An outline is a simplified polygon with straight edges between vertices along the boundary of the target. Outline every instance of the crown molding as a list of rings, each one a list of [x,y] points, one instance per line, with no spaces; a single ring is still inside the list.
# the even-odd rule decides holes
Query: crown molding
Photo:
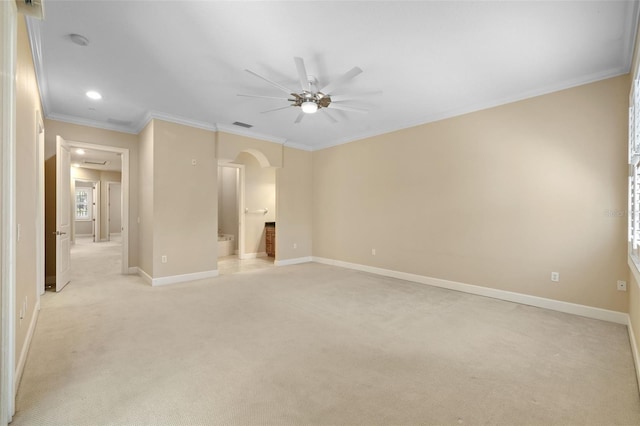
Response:
[[[138,135],[136,134],[140,133],[130,127],[126,126],[119,126],[115,124],[107,123],[100,121],[81,118],[64,114],[52,113],[48,113],[50,114],[45,114],[45,118],[58,121],[79,125],[97,128],[119,132]]]
[[[137,134],[141,132],[148,124],[151,120],[156,119],[164,121],[187,126],[215,132],[218,131],[217,125],[213,123],[204,122],[158,111],[148,111],[145,115],[138,123],[137,125],[133,127],[133,131]]]
[[[286,139],[256,132],[236,126],[225,124],[218,123],[217,125],[218,131],[222,131],[226,133],[258,139],[279,144],[283,144],[288,143]]]
[[[522,92],[516,95],[476,104],[468,105],[441,113],[431,115],[419,120],[410,121],[405,123],[366,133],[362,133],[352,137],[338,139],[327,143],[313,146],[312,151],[316,151],[394,132],[472,113],[549,94],[593,83],[626,74],[630,71],[623,66],[598,73],[595,73],[582,78],[567,80],[561,83],[548,86],[534,90]]]
[[[28,16],[25,18],[28,36],[30,43],[37,84],[40,94],[40,98],[42,105],[44,117],[48,117],[51,112],[51,108],[49,102],[49,87],[45,72],[44,71],[42,57],[42,45],[40,27],[40,20]]]

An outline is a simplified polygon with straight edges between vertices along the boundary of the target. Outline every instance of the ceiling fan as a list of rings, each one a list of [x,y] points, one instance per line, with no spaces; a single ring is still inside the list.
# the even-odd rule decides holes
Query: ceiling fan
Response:
[[[302,109],[294,123],[300,123],[306,114],[312,114],[322,110],[325,117],[330,121],[334,123],[338,121],[328,110],[330,109],[364,113],[369,111],[365,109],[343,104],[343,102],[352,100],[359,95],[337,95],[335,90],[362,72],[359,67],[355,67],[333,81],[319,88],[317,78],[307,74],[306,68],[303,59],[299,57],[293,57],[296,65],[301,91],[292,90],[253,71],[246,69],[245,71],[263,80],[286,93],[289,97],[282,97],[241,94],[237,96],[271,99],[285,100],[293,103],[286,106],[264,111],[266,113],[293,107]],[[359,94],[363,96],[382,93],[378,91]]]

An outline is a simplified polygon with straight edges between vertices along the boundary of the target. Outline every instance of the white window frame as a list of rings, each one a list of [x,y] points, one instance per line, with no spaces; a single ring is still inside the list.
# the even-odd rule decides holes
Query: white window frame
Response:
[[[636,271],[640,271],[640,79],[636,78],[632,84],[629,101],[630,105],[629,107],[628,160],[629,164],[628,209],[628,250],[629,256],[635,265]]]

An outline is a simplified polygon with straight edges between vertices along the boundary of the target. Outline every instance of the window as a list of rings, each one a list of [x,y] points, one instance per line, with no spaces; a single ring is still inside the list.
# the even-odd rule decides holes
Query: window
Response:
[[[75,216],[76,220],[92,220],[92,187],[82,187],[76,188],[75,195]]]

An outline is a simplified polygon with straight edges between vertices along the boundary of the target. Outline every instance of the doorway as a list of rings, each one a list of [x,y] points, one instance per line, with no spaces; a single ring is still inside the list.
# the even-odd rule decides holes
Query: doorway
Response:
[[[93,243],[99,235],[100,218],[99,214],[101,209],[100,202],[100,181],[96,181],[84,179],[74,178],[73,169],[71,173],[72,179],[72,187],[71,194],[74,205],[72,212],[73,217],[71,229],[71,241],[72,245],[76,243],[77,238],[86,239],[90,238]]]
[[[274,248],[267,244],[267,224],[275,226],[276,205],[275,200],[275,168],[263,165],[251,152],[241,152],[234,161],[219,164],[218,173],[218,270],[221,275],[251,270],[274,267],[275,252],[267,253],[268,248]]]
[[[58,137],[64,144],[70,154],[68,178],[62,179],[56,178],[55,161],[49,162],[49,167],[55,169],[47,174],[49,178],[47,183],[53,196],[47,209],[47,216],[56,218],[60,214],[56,212],[56,205],[70,205],[70,213],[63,213],[63,216],[70,215],[70,220],[75,228],[69,231],[75,243],[67,249],[71,265],[76,263],[73,258],[77,258],[80,250],[85,263],[89,256],[98,259],[105,254],[90,250],[89,244],[96,248],[114,239],[110,252],[115,250],[119,253],[117,262],[108,262],[111,267],[117,267],[116,274],[128,274],[128,221],[129,167],[129,149],[71,141],[66,141]],[[59,291],[65,286],[56,284],[57,258],[61,255],[64,259],[65,253],[59,254],[57,244],[48,244],[45,255],[53,259],[47,261],[47,286]],[[108,222],[114,217],[119,220],[120,235],[116,236]],[[55,200],[57,194],[63,194],[65,186],[72,190],[65,200]],[[113,195],[108,200],[110,187],[115,190],[115,184],[119,185],[119,195]],[[92,186],[90,191],[86,189],[82,195],[75,193],[76,185],[81,193],[87,182]],[[79,214],[88,224],[82,224],[75,220]],[[48,220],[54,227],[46,232],[56,233],[54,220]],[[119,209],[119,214],[109,210],[110,205],[114,205],[113,209]],[[119,197],[118,202],[113,201],[115,196]],[[89,232],[83,226],[92,228]],[[91,216],[91,221],[86,220]]]
[[[109,181],[107,184],[107,206],[106,211],[107,215],[106,219],[107,233],[106,231],[107,241],[118,240],[116,241],[121,241],[122,226],[122,193],[121,182]]]

